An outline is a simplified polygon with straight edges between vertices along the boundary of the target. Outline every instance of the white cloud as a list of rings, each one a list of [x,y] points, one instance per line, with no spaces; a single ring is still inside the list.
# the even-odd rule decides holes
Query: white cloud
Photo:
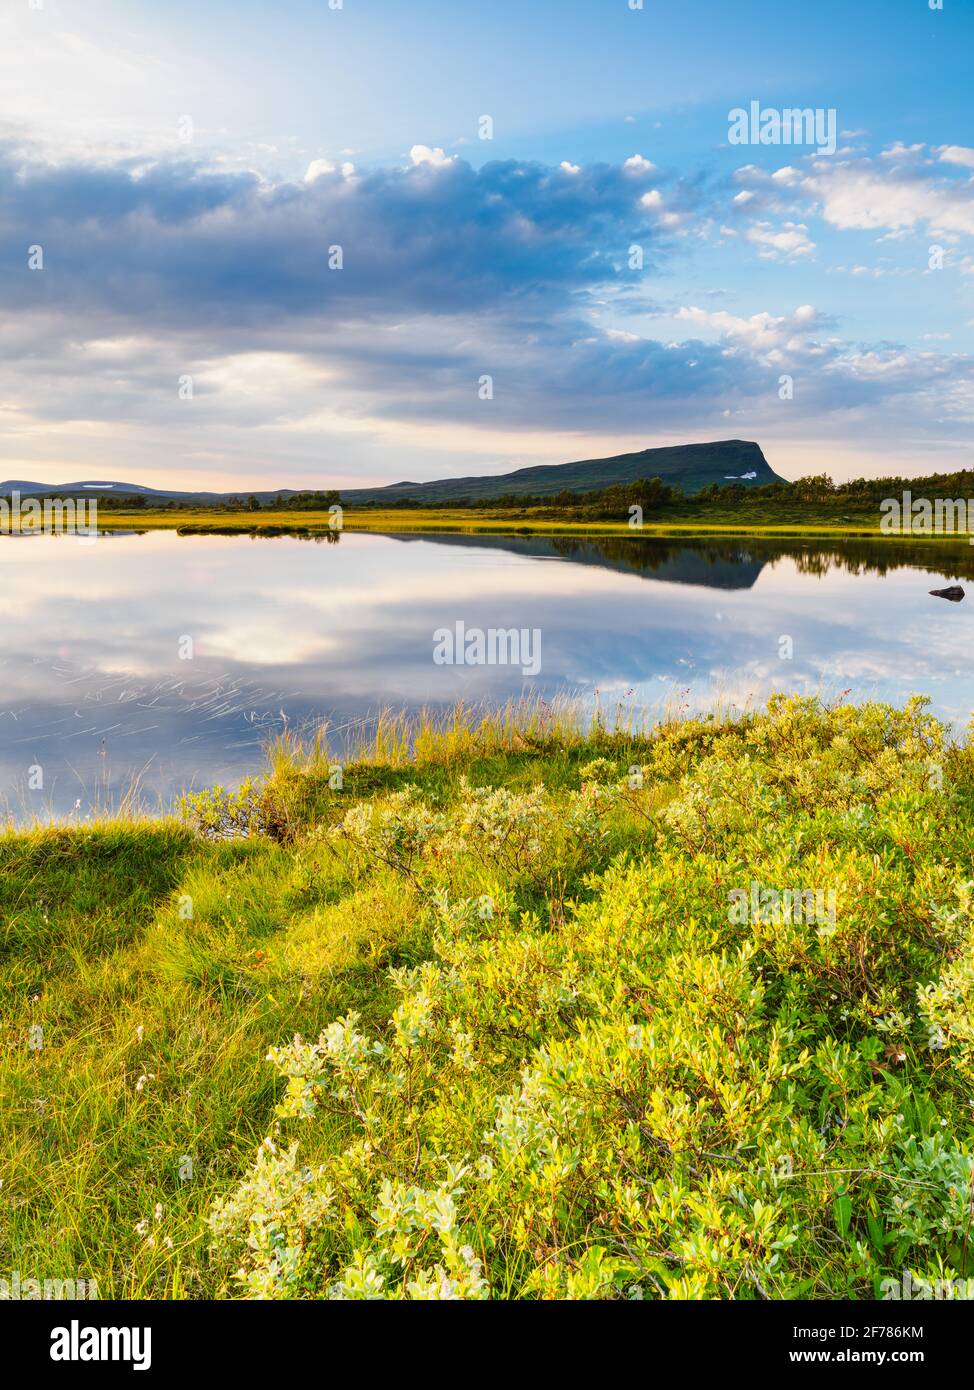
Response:
[[[974,148],[954,145],[939,147],[939,161],[974,169]]]
[[[908,146],[900,141],[895,141],[892,145],[883,150],[879,158],[890,161],[915,161],[922,153],[925,148],[923,143],[915,143]]]
[[[974,181],[948,174],[951,165],[974,169],[974,149],[962,146],[942,146],[931,152],[925,144],[906,145],[898,141],[884,150],[878,158],[826,159],[810,155],[801,168],[787,165],[771,174],[751,164],[736,169],[735,182],[744,187],[731,200],[738,206],[747,202],[752,208],[791,214],[814,213],[838,229],[876,231],[894,239],[925,230],[947,238],[974,234]],[[796,246],[791,254],[805,254]]]
[[[454,156],[447,156],[442,148],[438,147],[432,148],[422,144],[416,144],[410,148],[410,157],[413,165],[420,165],[427,164],[438,167],[453,163]]]
[[[304,176],[304,182],[308,183],[312,183],[319,177],[326,174],[334,173],[337,170],[335,164],[328,160],[324,159],[318,159],[313,161],[309,164]]]
[[[641,174],[647,174],[652,172],[657,168],[654,164],[640,154],[635,154],[624,161],[623,168],[629,172]]]
[[[770,222],[757,222],[745,232],[747,239],[761,248],[760,254],[770,258],[781,256],[790,258],[807,255],[814,251],[815,245],[808,236],[807,225],[800,223],[786,222],[776,229]]]
[[[791,314],[776,316],[764,311],[746,318],[724,311],[710,311],[694,306],[680,308],[677,316],[680,320],[716,334],[720,340],[749,351],[769,361],[778,361],[785,352],[793,355],[818,351],[819,344],[809,335],[826,322],[813,305],[800,305]]]
[[[967,183],[954,180],[936,182],[913,171],[884,171],[881,175],[870,163],[830,165],[817,160],[812,175],[803,181],[802,189],[818,203],[823,217],[834,226],[843,229],[910,231],[925,224],[932,230],[947,233],[974,234],[974,198]]]

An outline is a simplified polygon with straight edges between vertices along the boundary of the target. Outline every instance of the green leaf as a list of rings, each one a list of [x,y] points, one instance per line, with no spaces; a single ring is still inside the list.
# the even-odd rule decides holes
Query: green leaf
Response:
[[[837,1231],[844,1240],[848,1233],[852,1212],[852,1203],[851,1198],[844,1194],[837,1197],[833,1204],[834,1217]]]
[[[884,1251],[886,1239],[881,1223],[874,1214],[868,1213],[866,1219],[867,1228],[874,1247],[881,1253]]]

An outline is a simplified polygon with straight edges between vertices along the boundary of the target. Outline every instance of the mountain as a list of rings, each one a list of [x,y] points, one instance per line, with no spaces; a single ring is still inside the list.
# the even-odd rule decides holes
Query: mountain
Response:
[[[735,479],[752,486],[783,480],[770,468],[757,442],[727,440],[718,442],[652,448],[602,459],[592,459],[563,464],[527,467],[506,474],[445,479],[423,483],[403,482],[379,488],[342,489],[342,501],[350,505],[368,502],[394,503],[407,498],[421,503],[515,495],[552,495],[561,491],[588,492],[645,478],[659,477],[666,483],[678,485],[687,493],[696,492],[712,483]]]
[[[373,503],[390,505],[410,499],[420,504],[465,499],[487,499],[508,495],[551,496],[561,491],[588,492],[655,476],[692,494],[711,484],[737,479],[749,487],[783,480],[770,468],[757,442],[726,440],[717,442],[661,447],[600,459],[590,459],[566,464],[533,466],[498,475],[483,475],[340,490],[343,503],[350,505]],[[0,481],[0,496],[17,491],[23,496],[45,494],[61,496],[136,496],[163,501],[186,501],[203,505],[226,502],[232,497],[252,495],[245,489],[224,493],[169,490],[115,481],[82,481],[56,485],[20,480]],[[253,493],[262,503],[293,496],[299,489],[280,488]],[[325,491],[330,485],[322,481],[317,487]]]
[[[168,500],[211,502],[224,502],[233,496],[249,497],[251,493],[245,489],[225,493],[213,492],[193,492],[175,489],[159,489],[139,484],[133,484],[117,481],[82,481],[60,484],[44,484],[23,480],[7,480],[0,483],[0,495],[8,495],[16,490],[23,496],[48,494],[63,497],[85,495],[95,497],[107,495],[138,496]],[[293,495],[297,489],[281,488],[254,494],[259,498],[268,499]]]

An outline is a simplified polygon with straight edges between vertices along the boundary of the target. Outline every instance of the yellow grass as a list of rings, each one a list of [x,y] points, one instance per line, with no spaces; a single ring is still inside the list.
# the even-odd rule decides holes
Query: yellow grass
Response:
[[[687,538],[745,536],[776,538],[803,537],[881,537],[878,518],[875,524],[780,522],[764,525],[738,521],[685,520],[662,523],[646,522],[637,532],[627,522],[563,520],[523,513],[467,509],[344,509],[342,530],[346,532],[458,533],[673,537]],[[283,529],[323,535],[333,531],[328,513],[273,510],[227,512],[202,509],[196,510],[162,510],[102,511],[97,519],[100,531],[175,529],[185,534],[207,530],[274,533]],[[968,545],[967,535],[943,535],[894,537],[898,544],[908,540]]]

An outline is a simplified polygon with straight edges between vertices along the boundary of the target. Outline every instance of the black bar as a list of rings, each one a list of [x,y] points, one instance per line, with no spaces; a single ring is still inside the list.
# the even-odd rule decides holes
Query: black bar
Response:
[[[970,1341],[970,1315],[964,1301],[931,1301],[907,1303],[619,1302],[568,1308],[558,1304],[454,1307],[445,1318],[416,1309],[404,1317],[402,1309],[356,1309],[346,1303],[26,1302],[0,1304],[0,1330],[22,1373],[37,1369],[69,1380],[79,1374],[173,1375],[244,1372],[249,1377],[285,1374],[303,1346],[310,1359],[321,1358],[321,1372],[358,1353],[371,1381],[385,1363],[401,1373],[410,1364],[421,1374],[424,1337],[463,1330],[482,1339],[475,1360],[482,1367],[493,1351],[510,1369],[515,1347],[519,1368],[534,1355],[549,1370],[564,1357],[568,1368],[583,1349],[606,1360],[605,1371],[615,1376],[627,1359],[638,1358],[645,1370],[674,1361],[688,1371],[731,1375],[756,1369],[786,1372],[802,1368],[821,1375],[834,1367],[865,1367],[911,1375],[961,1366]],[[53,1360],[54,1348],[73,1354],[129,1350],[130,1360]],[[355,1341],[361,1333],[385,1326],[384,1340]],[[101,1329],[119,1329],[103,1339]],[[502,1335],[510,1330],[516,1344]]]

